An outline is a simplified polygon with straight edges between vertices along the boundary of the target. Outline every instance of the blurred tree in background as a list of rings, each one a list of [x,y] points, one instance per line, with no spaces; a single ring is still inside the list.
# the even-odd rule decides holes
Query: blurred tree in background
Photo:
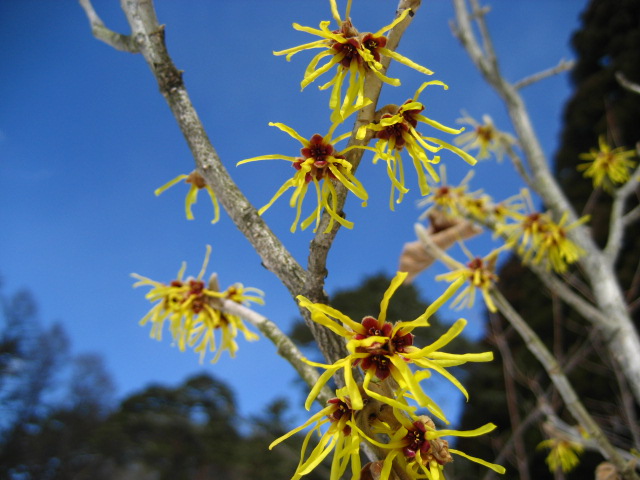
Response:
[[[0,333],[0,399],[2,423],[0,433],[0,479],[59,480],[81,479],[102,480],[225,480],[285,478],[296,466],[301,442],[297,441],[273,452],[268,451],[268,445],[291,426],[286,418],[287,402],[277,399],[263,413],[248,421],[237,416],[233,393],[227,385],[207,374],[192,376],[176,387],[153,385],[116,403],[112,381],[101,357],[94,354],[71,355],[65,331],[57,323],[45,329],[39,322],[37,304],[29,290],[22,290],[10,296],[0,291],[2,310]],[[321,469],[309,479],[321,479]]]

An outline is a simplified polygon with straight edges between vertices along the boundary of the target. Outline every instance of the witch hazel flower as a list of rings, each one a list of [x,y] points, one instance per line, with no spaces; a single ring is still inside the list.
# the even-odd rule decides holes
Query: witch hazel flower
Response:
[[[273,441],[269,447],[270,449],[299,432],[314,425],[307,433],[304,439],[301,451],[301,459],[291,480],[297,480],[313,470],[333,451],[330,480],[339,480],[350,465],[353,480],[360,479],[361,464],[360,455],[360,444],[362,440],[375,441],[367,436],[358,425],[358,417],[362,411],[354,409],[345,387],[336,391],[336,397],[329,400],[324,408],[309,418],[306,422]],[[312,438],[316,432],[319,437],[315,447],[307,457],[306,453]]]
[[[570,231],[588,221],[590,216],[586,215],[568,225],[568,213],[564,213],[558,222],[554,221],[550,212],[541,212],[533,209],[531,198],[527,190],[523,189],[521,196],[527,203],[528,212],[510,211],[509,218],[515,222],[498,224],[495,229],[495,233],[504,237],[507,246],[516,250],[525,264],[530,262],[535,265],[542,265],[548,270],[552,270],[558,273],[564,273],[570,265],[579,260],[586,253],[583,249],[567,236]]]
[[[297,296],[300,306],[309,310],[313,321],[326,327],[347,340],[348,355],[331,365],[307,361],[308,365],[316,366],[325,370],[307,397],[305,406],[308,410],[322,388],[337,371],[343,370],[347,391],[354,409],[358,410],[363,408],[363,398],[353,374],[353,368],[359,367],[365,373],[362,388],[366,395],[390,406],[407,411],[414,411],[417,407],[408,404],[406,399],[412,400],[416,405],[429,409],[433,415],[447,423],[443,410],[421,389],[420,382],[430,376],[432,370],[449,379],[467,398],[467,392],[457,379],[447,371],[447,367],[464,364],[469,361],[479,362],[490,361],[493,357],[491,352],[459,355],[439,351],[460,334],[467,322],[461,318],[443,335],[428,346],[421,348],[413,345],[413,329],[429,326],[428,320],[435,311],[452,296],[465,280],[461,279],[450,286],[445,293],[429,306],[423,314],[414,320],[397,322],[393,324],[386,321],[387,307],[392,296],[406,278],[407,272],[398,272],[383,296],[378,317],[367,316],[359,323],[330,306],[311,302],[303,296]],[[390,398],[370,388],[371,383],[379,383],[391,378],[399,386],[397,398]]]
[[[492,153],[495,155],[498,162],[502,161],[505,151],[517,142],[515,138],[511,135],[496,128],[491,117],[485,114],[482,118],[482,123],[480,123],[464,111],[463,117],[458,119],[457,123],[469,125],[473,128],[462,134],[455,139],[455,143],[466,151],[474,150],[478,150],[476,157],[478,160],[489,159]]]
[[[138,280],[133,287],[148,286],[153,287],[144,297],[154,304],[150,311],[141,319],[140,325],[152,324],[150,336],[161,341],[165,324],[169,322],[169,330],[175,343],[181,352],[192,346],[195,352],[200,354],[201,363],[207,353],[216,352],[212,362],[216,362],[223,351],[228,351],[233,358],[238,348],[235,339],[238,331],[243,332],[246,340],[257,340],[257,335],[247,329],[241,318],[223,311],[221,300],[225,299],[244,304],[252,303],[263,304],[263,292],[251,287],[245,288],[240,284],[236,284],[221,292],[217,285],[217,276],[213,275],[207,287],[203,279],[211,252],[211,247],[207,245],[207,250],[201,271],[197,277],[183,278],[187,265],[183,262],[176,279],[167,284],[155,281],[135,273],[131,275]],[[216,332],[220,332],[222,339],[216,342]]]
[[[450,307],[460,309],[473,307],[475,302],[476,292],[480,291],[485,304],[488,310],[493,313],[497,312],[497,308],[491,297],[490,291],[498,280],[498,276],[495,272],[497,258],[500,252],[508,248],[506,245],[492,251],[484,257],[473,256],[461,242],[460,245],[469,260],[466,264],[462,264],[446,254],[442,260],[453,271],[435,276],[436,280],[442,280],[450,282],[454,282],[461,278],[465,280],[467,284],[463,290],[459,292]]]
[[[623,147],[613,148],[608,144],[604,136],[600,136],[598,140],[599,149],[592,148],[588,153],[579,154],[579,158],[587,162],[577,166],[578,171],[583,171],[584,178],[592,178],[594,188],[602,187],[607,191],[611,191],[616,187],[627,182],[631,177],[631,170],[636,167],[636,162],[631,159],[636,156],[636,152],[632,150],[625,151]]]
[[[444,149],[456,154],[470,165],[475,165],[476,161],[472,156],[457,147],[437,138],[424,135],[417,130],[419,122],[447,134],[458,134],[465,130],[448,127],[423,115],[425,105],[417,100],[421,93],[427,86],[438,85],[448,89],[447,85],[440,81],[424,82],[417,90],[413,97],[400,106],[388,105],[382,108],[374,122],[360,127],[357,132],[356,137],[361,140],[366,138],[370,132],[376,140],[374,147],[361,147],[374,152],[373,164],[381,159],[387,163],[387,173],[391,182],[390,207],[393,211],[393,202],[400,203],[405,193],[409,191],[405,184],[405,176],[401,153],[406,152],[411,159],[417,175],[421,195],[427,195],[431,190],[428,179],[438,182],[440,178],[432,165],[440,163],[439,152]]]
[[[331,231],[334,221],[347,228],[353,228],[353,222],[347,221],[337,210],[337,195],[335,184],[340,183],[363,202],[364,207],[368,198],[368,194],[362,185],[355,177],[352,172],[352,165],[344,155],[354,147],[349,147],[338,151],[334,144],[348,137],[350,133],[344,134],[336,138],[332,138],[338,123],[333,124],[326,135],[315,134],[309,139],[304,138],[292,128],[280,123],[269,123],[270,126],[275,126],[300,142],[302,146],[299,156],[289,156],[278,154],[265,155],[242,160],[237,165],[255,161],[279,159],[291,162],[292,166],[296,171],[292,177],[284,183],[268,203],[258,211],[261,216],[283,194],[289,189],[294,188],[289,203],[291,207],[296,209],[296,215],[290,231],[294,233],[299,222],[302,230],[315,223],[315,231],[318,227],[322,212],[326,211],[330,216],[330,220],[324,233]],[[315,187],[317,202],[317,206],[307,218],[300,222],[303,202],[310,185]]]
[[[207,184],[205,180],[197,171],[194,171],[189,174],[183,174],[179,175],[154,191],[155,195],[158,196],[168,189],[182,180],[191,185],[189,190],[185,199],[185,209],[187,220],[193,220],[194,216],[192,212],[192,205],[196,203],[199,190],[206,190],[213,204],[214,210],[214,217],[211,223],[216,223],[219,219],[219,206],[217,198],[212,188]]]
[[[259,337],[248,329],[240,317],[223,310],[221,299],[227,299],[248,306],[252,303],[264,305],[263,297],[264,293],[260,290],[253,287],[245,287],[240,283],[235,283],[222,292],[220,297],[213,297],[210,301],[211,306],[218,311],[219,315],[215,322],[211,316],[197,316],[188,333],[188,345],[193,348],[194,352],[200,354],[201,364],[207,353],[216,353],[210,363],[216,363],[223,351],[227,351],[233,359],[239,348],[235,339],[241,331],[246,341],[257,341]],[[213,274],[209,281],[209,289],[215,292],[219,291],[217,275]],[[220,333],[221,337],[219,342],[216,338],[216,332]]]
[[[475,198],[479,192],[469,192],[469,183],[475,172],[469,171],[457,186],[448,181],[446,169],[445,165],[441,165],[438,179],[438,183],[433,186],[428,194],[418,202],[418,206],[427,208],[420,218],[426,218],[434,208],[448,218],[459,219],[466,218],[467,212],[467,207],[470,203],[470,199]]]
[[[487,467],[501,474],[505,473],[505,468],[499,465],[494,464],[449,447],[449,442],[443,438],[448,436],[467,437],[473,437],[483,435],[490,432],[497,427],[493,424],[489,423],[477,429],[468,431],[452,430],[438,430],[429,416],[422,415],[418,417],[394,410],[396,421],[393,426],[387,425],[382,430],[390,439],[389,443],[384,447],[390,449],[384,459],[379,479],[388,479],[395,461],[410,479],[444,480],[444,466],[454,461],[452,454],[457,455]]]
[[[393,22],[374,33],[360,33],[353,25],[349,17],[351,5],[351,0],[347,4],[345,17],[343,20],[338,12],[336,0],[330,0],[332,14],[339,27],[335,30],[329,29],[330,21],[321,22],[318,29],[307,27],[294,23],[292,28],[320,37],[318,40],[280,51],[274,52],[274,55],[286,55],[287,60],[300,51],[319,48],[323,50],[314,56],[305,71],[301,85],[303,89],[322,75],[336,67],[336,73],[330,81],[320,87],[320,89],[332,88],[329,105],[332,112],[331,121],[342,121],[358,109],[370,104],[371,100],[364,96],[364,84],[366,75],[371,73],[385,83],[396,86],[400,85],[399,79],[391,78],[384,75],[384,68],[380,61],[383,55],[430,76],[433,72],[386,47],[388,39],[384,34],[404,20],[412,11],[407,9],[400,13]],[[343,85],[348,81],[348,85],[344,98],[342,94]],[[326,63],[319,65],[324,58],[329,59]]]

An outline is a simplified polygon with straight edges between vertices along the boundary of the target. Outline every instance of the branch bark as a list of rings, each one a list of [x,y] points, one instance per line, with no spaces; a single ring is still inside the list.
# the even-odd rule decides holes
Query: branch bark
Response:
[[[567,408],[579,424],[586,430],[589,435],[597,444],[602,454],[622,472],[626,480],[639,480],[633,465],[628,464],[613,445],[609,441],[604,433],[585,408],[554,357],[537,335],[520,316],[499,291],[492,289],[490,293],[499,311],[520,335],[529,349],[544,367],[555,387],[560,394]]]
[[[303,380],[311,387],[315,385],[319,377],[316,369],[304,362],[304,356],[288,336],[282,332],[276,324],[260,314],[245,306],[231,300],[225,299],[221,299],[223,311],[242,317],[255,327],[276,346],[278,354],[287,360],[295,369]],[[318,399],[321,403],[325,403],[334,396],[326,385],[319,395]]]

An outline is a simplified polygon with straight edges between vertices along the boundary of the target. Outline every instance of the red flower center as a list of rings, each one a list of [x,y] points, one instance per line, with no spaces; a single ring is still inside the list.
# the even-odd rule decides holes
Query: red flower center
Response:
[[[486,126],[482,125],[477,127],[476,128],[476,133],[481,140],[488,143],[489,142],[493,139],[494,133],[493,128],[489,126]]]
[[[403,439],[407,444],[403,449],[404,456],[411,458],[415,457],[417,452],[420,451],[421,455],[425,455],[429,451],[431,447],[430,443],[426,439],[425,435],[426,429],[424,425],[421,421],[415,421],[413,424],[415,428],[407,433]]]
[[[358,51],[360,44],[358,40],[354,38],[349,38],[346,43],[335,42],[331,48],[337,52],[336,54],[342,54],[343,56],[340,62],[341,65],[346,68],[349,68],[352,62],[356,61],[361,64],[362,59]]]
[[[378,50],[385,47],[387,42],[387,38],[385,36],[375,37],[371,33],[367,33],[362,39],[362,43],[363,47],[370,51],[376,61],[380,61],[380,53]]]

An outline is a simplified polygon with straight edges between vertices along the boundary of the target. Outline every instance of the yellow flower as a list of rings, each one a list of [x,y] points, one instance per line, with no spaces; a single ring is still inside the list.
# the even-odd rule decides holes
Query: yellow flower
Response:
[[[589,220],[588,215],[582,217],[571,224],[567,225],[568,213],[563,214],[559,222],[554,222],[549,212],[544,213],[536,211],[529,213],[521,213],[514,210],[508,214],[516,223],[503,223],[497,225],[495,231],[497,235],[502,235],[506,240],[506,245],[510,248],[516,248],[524,263],[531,261],[534,265],[543,264],[546,269],[561,273],[565,272],[570,264],[574,263],[585,254],[584,250],[567,237],[568,232]],[[525,189],[522,197],[529,197]]]
[[[498,276],[494,273],[498,254],[504,247],[494,250],[484,257],[474,257],[461,245],[470,261],[465,265],[448,256],[446,262],[450,268],[454,268],[454,271],[436,276],[436,280],[444,280],[449,282],[453,282],[461,278],[465,280],[468,284],[457,296],[452,303],[450,307],[466,308],[470,308],[474,305],[476,290],[480,290],[486,306],[490,312],[496,312],[497,309],[490,295],[490,290],[498,280]]]
[[[555,472],[559,469],[563,472],[568,472],[574,469],[580,462],[579,456],[583,453],[584,449],[581,444],[572,441],[552,438],[539,442],[537,449],[548,448],[550,451],[546,458],[546,462],[551,472]]]
[[[588,162],[577,166],[578,171],[584,171],[584,177],[593,179],[593,183],[594,189],[601,186],[606,190],[610,190],[617,185],[623,184],[630,179],[630,170],[634,168],[637,163],[631,160],[637,154],[632,150],[625,151],[622,146],[612,150],[603,136],[599,136],[599,150],[591,149],[589,153],[580,154],[579,158]]]
[[[450,448],[447,440],[441,438],[447,436],[470,437],[482,435],[492,431],[497,427],[490,423],[472,431],[444,430],[437,430],[432,420],[426,416],[416,417],[412,415],[408,418],[394,410],[394,414],[398,424],[396,428],[388,427],[386,432],[391,441],[386,447],[389,451],[384,460],[380,478],[385,479],[389,478],[394,459],[410,479],[444,480],[443,470],[445,465],[453,461],[452,453],[463,457],[487,467],[501,474],[505,473],[505,468],[468,455],[458,450]]]
[[[203,265],[198,277],[182,280],[187,265],[184,261],[176,279],[167,284],[160,283],[135,273],[131,275],[138,280],[133,286],[152,286],[145,298],[155,305],[141,320],[140,325],[152,322],[151,337],[161,341],[165,322],[169,321],[169,329],[175,342],[182,352],[188,347],[194,347],[194,351],[200,354],[201,363],[207,352],[218,351],[212,361],[216,363],[222,351],[228,351],[233,358],[238,348],[235,338],[238,330],[242,331],[246,340],[255,340],[259,337],[247,329],[240,317],[222,311],[220,301],[225,298],[240,303],[254,302],[263,305],[262,292],[254,288],[245,288],[240,284],[235,284],[223,292],[218,291],[216,275],[211,278],[208,289],[203,280],[212,247],[208,246]],[[221,330],[223,339],[216,345],[215,330]]]
[[[189,174],[181,174],[164,185],[155,190],[155,195],[158,196],[166,190],[180,181],[184,179],[185,183],[189,183],[191,186],[185,199],[185,209],[187,219],[192,220],[194,219],[191,207],[197,201],[197,197],[199,190],[206,189],[212,201],[214,209],[214,217],[211,223],[216,223],[219,219],[219,205],[215,194],[212,188],[206,184],[204,179],[198,172],[194,171]]]
[[[436,154],[443,148],[458,155],[471,165],[477,163],[474,158],[462,150],[436,138],[424,136],[416,130],[419,122],[423,123],[446,133],[457,134],[464,130],[447,127],[421,114],[425,107],[418,100],[420,93],[429,85],[439,85],[448,90],[448,86],[439,81],[424,82],[415,93],[413,97],[400,106],[394,105],[388,105],[381,110],[382,114],[378,120],[359,128],[356,135],[358,139],[365,139],[368,130],[375,132],[375,136],[378,140],[373,147],[362,147],[375,152],[374,163],[381,159],[387,163],[387,172],[392,184],[390,200],[390,207],[393,211],[395,191],[399,190],[396,202],[400,203],[404,195],[408,190],[405,185],[404,174],[401,152],[406,151],[411,158],[418,177],[418,184],[422,195],[428,195],[430,188],[425,173],[429,175],[435,182],[440,180],[432,165],[440,162],[440,156],[434,155],[430,159],[427,153]]]
[[[315,231],[319,224],[322,211],[326,210],[332,218],[324,233],[331,230],[334,220],[348,228],[353,228],[353,223],[344,219],[337,210],[337,195],[334,185],[336,181],[342,183],[346,188],[363,201],[365,207],[368,195],[361,183],[353,176],[351,164],[343,155],[354,147],[348,147],[340,151],[336,150],[334,144],[350,135],[349,132],[332,140],[334,131],[338,124],[334,123],[324,137],[317,133],[308,140],[304,138],[292,128],[280,123],[269,123],[270,126],[274,126],[287,133],[303,145],[298,157],[277,154],[254,157],[240,161],[237,165],[260,160],[282,159],[291,162],[296,171],[293,177],[285,182],[268,203],[259,210],[260,215],[265,212],[288,188],[295,188],[290,200],[290,206],[296,208],[296,216],[290,231],[295,231],[300,218],[303,200],[311,183],[315,186],[318,205],[315,209],[300,225],[303,230],[315,221]]]
[[[511,218],[525,208],[522,195],[520,194],[516,194],[496,204],[493,204],[490,210],[490,218],[497,224],[502,224],[506,223],[508,218]]]
[[[339,480],[347,468],[351,464],[352,480],[356,480],[360,478],[361,465],[359,448],[361,440],[369,437],[357,426],[356,417],[360,412],[352,407],[350,399],[346,394],[346,388],[336,391],[337,397],[329,400],[327,406],[311,417],[308,421],[272,442],[268,449],[271,449],[278,444],[315,423],[315,425],[306,435],[302,446],[301,459],[292,480],[296,480],[309,473],[333,451],[330,480]],[[306,460],[304,459],[311,437],[316,431],[321,435],[318,443]],[[322,433],[321,428],[328,424],[328,428]]]
[[[434,186],[428,195],[417,204],[421,207],[432,206],[421,215],[421,218],[427,216],[433,207],[449,218],[465,218],[467,211],[466,207],[477,192],[472,193],[468,192],[468,184],[474,173],[473,170],[469,172],[458,185],[451,185],[447,180],[446,166],[441,165],[438,180],[439,184]]]
[[[336,73],[330,81],[320,87],[320,89],[332,88],[329,105],[332,111],[331,121],[341,121],[360,108],[370,103],[370,99],[364,97],[364,81],[367,73],[371,72],[384,82],[395,86],[400,85],[400,80],[387,77],[383,74],[384,68],[380,62],[381,56],[386,56],[428,75],[434,73],[386,47],[387,39],[383,34],[389,31],[402,21],[410,13],[409,9],[403,11],[393,22],[374,33],[361,33],[353,27],[349,15],[351,0],[347,5],[345,20],[340,17],[335,0],[330,0],[332,13],[339,29],[333,30],[329,28],[330,21],[320,22],[319,29],[293,24],[294,29],[316,35],[322,39],[273,53],[277,55],[285,55],[288,61],[294,54],[303,50],[322,48],[321,52],[314,56],[306,69],[301,85],[302,89],[336,66]],[[342,98],[341,90],[348,75],[349,79],[346,95]],[[329,57],[327,62],[319,66],[320,61],[325,57]]]
[[[478,149],[479,151],[476,157],[479,161],[490,157],[490,152],[494,153],[498,161],[502,160],[506,148],[515,143],[515,138],[504,132],[499,131],[495,126],[490,116],[485,114],[482,118],[484,122],[481,124],[467,114],[456,121],[459,123],[470,125],[474,129],[461,135],[455,139],[455,143],[460,146],[466,151]]]
[[[211,362],[216,363],[222,352],[226,350],[233,359],[239,347],[235,340],[239,329],[243,334],[246,341],[253,341],[259,338],[255,333],[249,331],[240,317],[218,309],[219,316],[216,322],[211,321],[211,316],[197,316],[189,332],[189,346],[193,347],[195,353],[199,353],[201,363],[208,352],[217,352]],[[222,294],[222,298],[228,299],[237,303],[248,305],[252,302],[260,305],[264,304],[262,291],[252,287],[244,287],[240,282],[228,287]],[[217,291],[217,280],[215,276],[209,281],[211,290]],[[213,297],[210,302],[213,308],[220,307],[220,301]],[[215,333],[219,329],[222,337],[217,347]]]
[[[428,346],[421,348],[413,346],[413,328],[429,326],[428,319],[440,306],[450,298],[465,280],[461,279],[452,285],[415,320],[397,322],[393,325],[386,321],[387,308],[391,297],[407,276],[406,272],[398,272],[383,296],[378,317],[367,316],[359,324],[340,312],[326,305],[311,302],[303,296],[297,296],[300,306],[309,310],[313,321],[325,326],[348,341],[346,346],[350,354],[330,365],[307,361],[308,364],[326,369],[307,397],[305,407],[309,409],[311,404],[327,381],[339,370],[343,370],[347,391],[354,409],[363,409],[363,400],[352,371],[353,367],[360,367],[365,373],[362,388],[368,396],[394,407],[413,412],[416,407],[409,406],[404,399],[405,396],[415,401],[418,405],[426,408],[443,421],[447,421],[441,409],[421,388],[420,381],[428,377],[431,371],[436,371],[453,383],[468,398],[467,392],[457,379],[447,371],[446,367],[463,364],[469,361],[492,361],[492,352],[458,355],[439,351],[462,332],[467,321],[460,319],[443,335]],[[389,376],[399,385],[398,399],[388,398],[368,388],[371,382],[384,381]],[[409,364],[424,369],[414,373]]]

